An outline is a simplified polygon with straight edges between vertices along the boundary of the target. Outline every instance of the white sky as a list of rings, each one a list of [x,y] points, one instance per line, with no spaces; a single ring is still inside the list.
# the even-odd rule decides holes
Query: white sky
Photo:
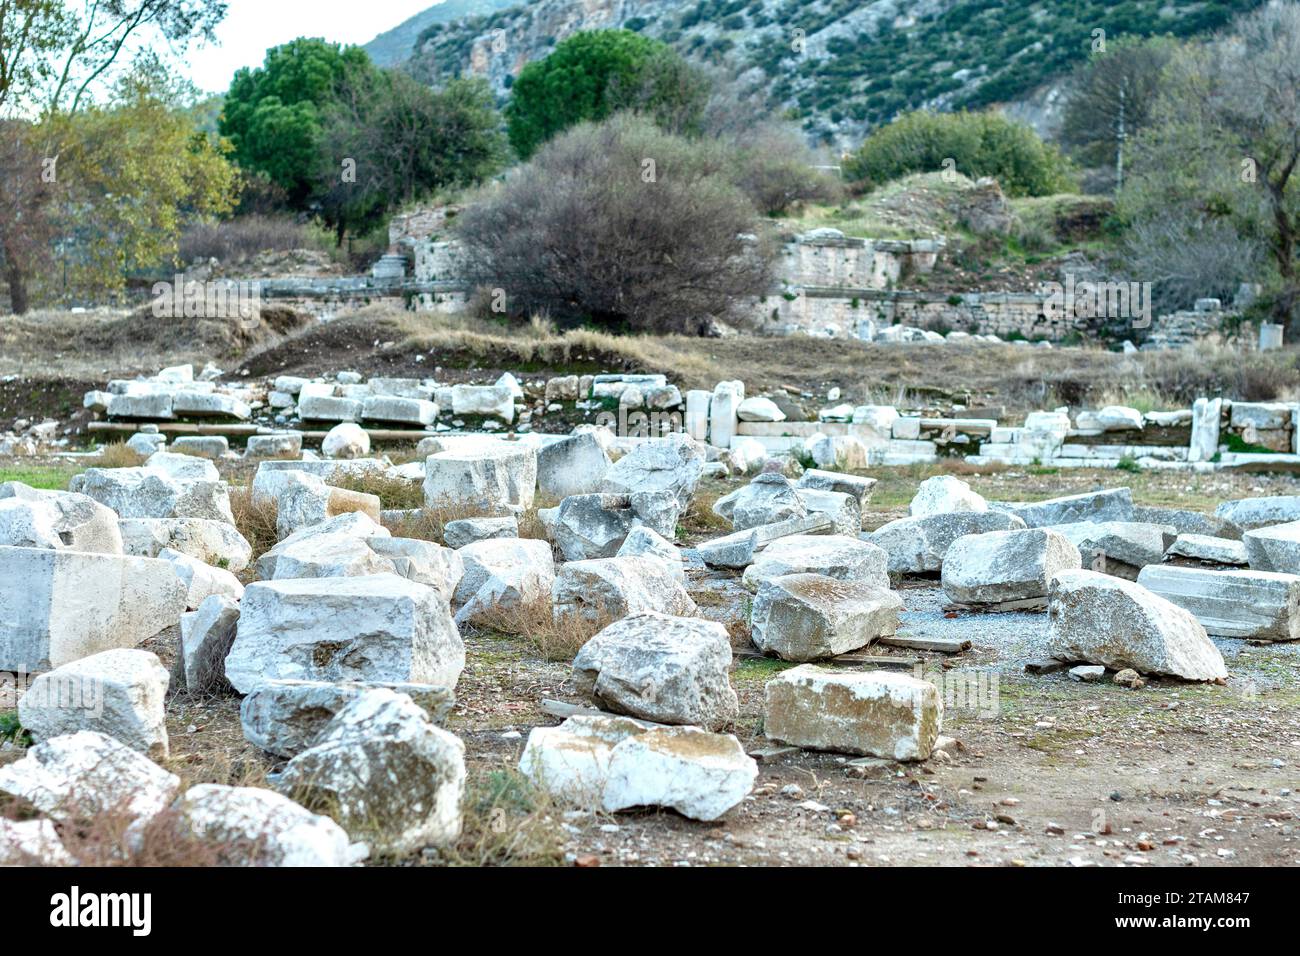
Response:
[[[280,45],[300,36],[322,37],[328,41],[359,45],[394,27],[420,11],[435,5],[438,0],[228,0],[228,13],[216,30],[219,46],[192,46],[180,70],[203,91],[211,93],[225,92],[235,71],[241,67],[260,65],[268,48]]]

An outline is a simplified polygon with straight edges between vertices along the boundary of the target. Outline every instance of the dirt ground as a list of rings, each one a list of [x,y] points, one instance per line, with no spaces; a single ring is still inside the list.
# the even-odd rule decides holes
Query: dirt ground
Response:
[[[920,673],[939,683],[947,699],[943,731],[957,742],[922,765],[797,751],[781,753],[762,733],[763,684],[790,664],[745,656],[747,601],[735,575],[709,570],[692,557],[691,546],[718,532],[706,506],[735,484],[712,481],[703,486],[678,540],[686,552],[690,589],[704,615],[727,623],[740,652],[731,678],[740,698],[740,716],[732,731],[761,762],[754,793],[718,823],[693,822],[668,811],[609,815],[554,806],[527,787],[514,769],[530,729],[559,722],[541,707],[544,699],[582,704],[567,684],[570,668],[565,660],[548,660],[525,638],[467,631],[467,662],[447,726],[464,740],[470,772],[465,837],[454,849],[379,864],[730,865],[1199,866],[1300,864],[1300,647],[1219,640],[1232,677],[1224,687],[1156,679],[1136,691],[1110,683],[1078,684],[1064,673],[1026,674],[1046,627],[1045,613],[946,615],[935,580],[907,579],[899,590],[906,604],[900,635],[965,637],[973,646],[957,656],[874,647],[874,655],[920,659]],[[963,477],[988,498],[1029,500],[1125,483],[1138,502],[1209,509],[1220,500],[1252,494],[1296,493],[1293,479],[1251,475],[1186,476],[1163,473],[1122,476],[1112,472],[1031,473],[1006,471]],[[263,785],[276,764],[242,739],[235,695],[198,698],[182,692],[169,697],[170,768],[192,783],[210,781]],[[938,469],[874,470],[880,481],[863,525],[870,529],[903,512],[918,482]],[[170,664],[175,659],[174,628],[148,644]]]

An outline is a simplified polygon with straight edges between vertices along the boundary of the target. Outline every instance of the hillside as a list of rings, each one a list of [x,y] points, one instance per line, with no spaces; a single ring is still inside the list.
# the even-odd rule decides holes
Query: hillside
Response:
[[[880,0],[865,4],[855,0],[539,0],[490,13],[424,26],[412,51],[411,70],[429,81],[466,72],[486,77],[503,97],[523,64],[545,55],[557,41],[579,30],[624,27],[663,39],[691,57],[762,71],[775,107],[801,119],[813,140],[851,145],[869,128],[916,107],[973,108],[1022,100],[1064,75],[1088,54],[1095,29],[1104,29],[1111,39],[1122,34],[1191,36],[1217,28],[1261,0],[1128,0],[1119,4],[1088,0]]]
[[[386,67],[397,66],[409,59],[423,31],[435,24],[473,17],[485,16],[512,5],[513,0],[445,0],[418,13],[392,29],[382,33],[366,44],[364,48],[376,64]]]

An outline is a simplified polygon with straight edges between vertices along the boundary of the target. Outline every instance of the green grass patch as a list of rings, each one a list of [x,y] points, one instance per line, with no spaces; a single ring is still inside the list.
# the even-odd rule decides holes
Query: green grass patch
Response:
[[[50,466],[28,466],[9,468],[0,468],[0,483],[15,481],[26,484],[34,488],[46,490],[65,490],[71,478],[83,469],[63,464]]]
[[[765,683],[782,672],[796,666],[795,663],[773,658],[750,658],[739,661],[734,668],[732,675],[734,681],[738,683]]]

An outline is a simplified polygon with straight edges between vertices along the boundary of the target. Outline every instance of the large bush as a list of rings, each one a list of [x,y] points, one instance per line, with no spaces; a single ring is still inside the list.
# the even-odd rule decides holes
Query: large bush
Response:
[[[733,180],[765,215],[782,215],[797,205],[810,202],[833,203],[842,198],[843,191],[840,181],[826,170],[818,168],[817,158],[794,128],[776,123],[766,123],[754,130],[751,136],[735,144],[735,161],[731,175]]]
[[[874,188],[912,173],[942,171],[950,159],[957,172],[972,178],[987,176],[996,178],[1006,193],[1013,196],[1039,196],[1065,191],[1072,187],[1069,166],[1056,148],[1043,142],[1029,127],[995,113],[938,113],[919,111],[904,115],[872,133],[845,165],[846,177],[865,188]]]
[[[708,96],[708,82],[664,43],[626,30],[601,30],[577,33],[557,45],[549,55],[526,65],[512,84],[510,102],[505,109],[510,143],[521,158],[527,159],[548,139],[579,122],[603,120],[622,108],[648,113],[674,132],[690,132],[698,122]]]
[[[729,179],[730,153],[716,144],[691,141],[664,132],[644,117],[621,113],[601,124],[582,124],[551,141],[507,181],[458,216],[458,232],[465,246],[467,269],[479,283],[496,291],[491,301],[515,316],[543,313],[564,323],[590,322],[621,330],[701,333],[713,319],[729,316],[741,296],[765,294],[770,282],[770,254],[765,244],[744,235],[756,230],[756,213],[751,203]]]
[[[284,190],[295,204],[303,204],[310,195],[322,138],[322,111],[337,102],[344,85],[355,84],[358,74],[373,74],[377,71],[361,47],[342,47],[318,39],[300,38],[268,51],[263,67],[237,70],[225,99],[219,131],[234,144],[234,158],[243,169],[263,173]]]

